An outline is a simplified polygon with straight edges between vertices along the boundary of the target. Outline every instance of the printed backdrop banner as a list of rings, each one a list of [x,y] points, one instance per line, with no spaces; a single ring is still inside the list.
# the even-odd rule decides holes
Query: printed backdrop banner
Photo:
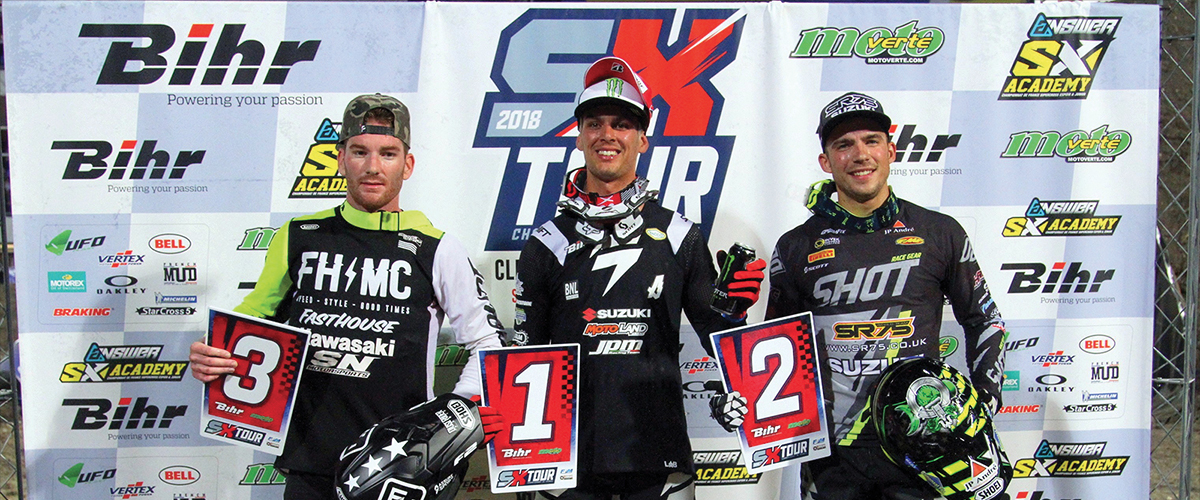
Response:
[[[1008,329],[1004,405],[997,421],[1017,475],[1009,491],[1014,498],[1147,498],[1149,480],[1149,390],[1150,367],[1158,80],[1158,11],[1154,6],[1075,2],[1022,5],[620,3],[64,2],[8,1],[3,8],[18,291],[29,495],[36,500],[115,497],[279,499],[282,480],[268,455],[199,437],[200,386],[186,370],[188,344],[203,337],[206,307],[233,308],[254,285],[273,234],[288,218],[329,208],[344,198],[345,180],[337,175],[335,145],[344,104],[357,94],[381,92],[397,96],[411,108],[415,172],[402,189],[401,207],[421,210],[468,247],[504,322],[511,326],[516,258],[531,231],[553,215],[565,172],[584,163],[574,144],[573,102],[588,64],[603,55],[622,56],[649,82],[657,108],[638,167],[665,205],[701,225],[714,249],[742,241],[766,256],[780,235],[808,218],[803,196],[809,184],[828,177],[816,163],[818,110],[847,91],[865,92],[881,101],[894,123],[891,136],[898,150],[889,182],[899,196],[953,216],[965,227]],[[680,364],[701,498],[799,498],[794,468],[749,475],[735,439],[707,417],[717,365],[687,326]],[[941,347],[951,364],[966,363],[961,333],[947,309]],[[457,345],[438,350],[438,387],[450,384],[466,359]],[[459,497],[491,497],[479,453]],[[837,366],[868,375],[878,366]],[[762,303],[749,311],[752,323],[763,319]]]

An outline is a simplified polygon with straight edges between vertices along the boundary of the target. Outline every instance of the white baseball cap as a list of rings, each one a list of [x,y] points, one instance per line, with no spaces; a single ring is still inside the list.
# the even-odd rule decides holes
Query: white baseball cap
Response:
[[[579,94],[575,111],[576,118],[581,119],[584,112],[598,105],[615,103],[630,108],[639,119],[643,129],[648,127],[653,108],[650,97],[650,89],[623,58],[609,56],[602,58],[593,63],[585,74],[584,83],[585,89]]]

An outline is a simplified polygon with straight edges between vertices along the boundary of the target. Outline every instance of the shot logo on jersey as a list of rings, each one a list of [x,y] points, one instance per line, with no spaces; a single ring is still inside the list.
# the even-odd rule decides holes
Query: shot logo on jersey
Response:
[[[1013,462],[1013,478],[1044,477],[1087,477],[1120,475],[1129,461],[1130,456],[1103,456],[1108,442],[1078,443],[1054,443],[1043,440],[1038,447],[1033,457],[1019,459]]]
[[[651,180],[651,189],[659,189],[659,203],[697,223],[705,234],[710,231],[723,187],[735,137],[716,135],[725,98],[711,80],[737,58],[745,12],[732,9],[685,9],[678,18],[674,9],[529,9],[501,32],[491,74],[498,91],[485,94],[473,146],[477,148],[505,148],[509,152],[485,247],[487,251],[520,250],[535,228],[554,216],[565,172],[570,168],[583,166],[582,153],[575,149],[574,98],[582,89],[583,74],[593,61],[608,54],[623,58],[649,84],[656,109],[651,125],[649,150],[639,158],[637,173]]]
[[[999,100],[1020,99],[1085,99],[1089,94],[1103,58],[1115,36],[1121,17],[1048,17],[1040,12],[1033,22],[1027,34],[1028,38],[1018,51],[999,96]]]
[[[317,128],[306,155],[301,163],[298,174],[289,193],[288,198],[343,198],[346,194],[346,179],[338,174],[337,153],[337,145],[341,123],[325,118]]]
[[[892,29],[880,26],[864,29],[853,27],[816,27],[801,31],[799,39],[789,58],[841,58],[860,57],[868,64],[923,64],[927,58],[940,50],[945,42],[945,33],[939,27],[920,27],[918,20],[913,19]]]

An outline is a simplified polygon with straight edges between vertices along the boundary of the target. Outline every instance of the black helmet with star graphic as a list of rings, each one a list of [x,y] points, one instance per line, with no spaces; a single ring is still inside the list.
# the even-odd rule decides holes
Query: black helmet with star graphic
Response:
[[[385,418],[362,433],[356,441],[342,451],[336,473],[336,495],[341,500],[375,500],[380,498],[446,500],[454,498],[466,474],[470,456],[483,442],[484,433],[475,403],[450,392],[412,408],[406,412]]]

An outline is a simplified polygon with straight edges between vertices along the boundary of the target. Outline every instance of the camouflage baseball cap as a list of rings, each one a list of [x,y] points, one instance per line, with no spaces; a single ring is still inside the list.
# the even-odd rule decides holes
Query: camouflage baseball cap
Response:
[[[361,95],[351,100],[345,109],[340,133],[339,144],[343,144],[351,137],[363,134],[376,134],[393,136],[401,140],[407,147],[411,148],[410,137],[410,115],[407,107],[397,99],[393,97],[377,93],[372,95]],[[391,126],[367,125],[364,120],[369,111],[377,108],[382,108],[391,112],[395,118]]]

